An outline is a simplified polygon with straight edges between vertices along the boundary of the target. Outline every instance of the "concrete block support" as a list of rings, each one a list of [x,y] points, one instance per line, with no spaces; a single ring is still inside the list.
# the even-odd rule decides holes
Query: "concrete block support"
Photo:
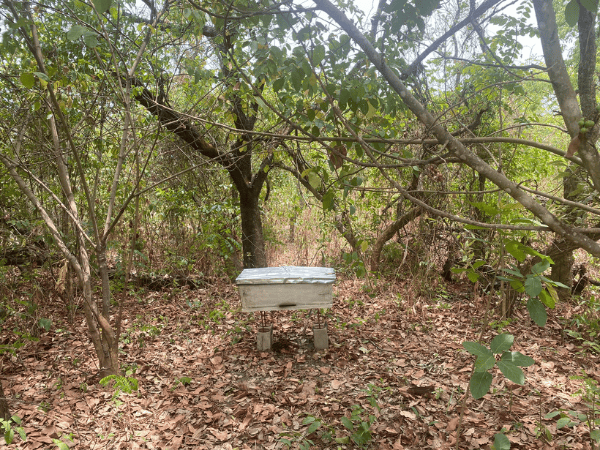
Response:
[[[271,348],[273,341],[273,328],[272,324],[265,327],[260,327],[257,334],[257,351],[267,351],[271,350]]]
[[[313,329],[314,345],[315,349],[319,350],[323,349],[327,349],[329,344],[328,339],[327,324],[325,323],[313,324]]]

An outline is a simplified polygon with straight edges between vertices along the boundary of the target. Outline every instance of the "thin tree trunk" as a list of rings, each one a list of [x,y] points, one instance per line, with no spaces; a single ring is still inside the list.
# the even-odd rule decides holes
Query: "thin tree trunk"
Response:
[[[2,418],[5,420],[9,420],[11,416],[11,415],[7,399],[6,399],[5,395],[1,381],[0,382],[0,418]]]
[[[381,257],[381,253],[385,244],[401,229],[421,215],[423,211],[421,207],[418,206],[414,207],[404,214],[391,224],[377,237],[376,241],[373,245],[372,251],[370,268],[372,272],[378,272]]]

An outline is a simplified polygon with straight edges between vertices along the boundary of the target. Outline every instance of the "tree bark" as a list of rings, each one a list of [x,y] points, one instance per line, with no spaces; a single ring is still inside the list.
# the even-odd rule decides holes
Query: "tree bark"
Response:
[[[381,257],[381,253],[385,244],[401,229],[421,215],[424,210],[418,206],[412,208],[387,227],[377,238],[375,243],[373,244],[371,258],[370,268],[372,272],[377,272],[379,269],[379,265]]]
[[[0,418],[2,418],[5,420],[9,420],[11,416],[11,415],[7,399],[6,399],[1,380],[0,381]]]
[[[240,205],[242,232],[243,262],[245,268],[254,268],[267,267],[267,262],[263,232],[260,206],[259,205],[259,195],[252,189],[242,189],[240,192]]]

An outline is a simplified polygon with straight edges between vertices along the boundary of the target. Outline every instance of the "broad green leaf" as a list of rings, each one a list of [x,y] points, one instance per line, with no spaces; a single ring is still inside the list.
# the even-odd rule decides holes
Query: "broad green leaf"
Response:
[[[549,261],[545,260],[543,260],[534,265],[531,269],[532,273],[537,274],[541,274],[547,270],[550,266],[550,265]]]
[[[543,304],[536,298],[530,298],[527,303],[527,308],[531,318],[537,325],[541,327],[545,326],[547,319],[547,315],[546,310]]]
[[[523,385],[525,381],[524,373],[519,367],[515,365],[511,362],[505,360],[501,360],[497,362],[497,364],[501,371],[505,376],[507,378],[513,382],[517,384]]]
[[[34,76],[35,75],[40,79],[47,82],[50,82],[50,78],[44,73],[40,72],[34,72]]]
[[[549,413],[548,413],[543,417],[546,419],[551,419],[557,416],[562,414],[562,412],[560,411],[554,411]]]
[[[95,8],[99,14],[103,14],[104,12],[108,11],[112,3],[112,0],[93,0],[93,3]]]
[[[547,290],[542,290],[539,295],[539,298],[542,303],[549,308],[554,309],[555,307],[555,299],[549,294]]]
[[[598,442],[600,442],[600,429],[596,429],[590,432],[590,438],[595,441]]]
[[[541,281],[539,277],[529,276],[526,279],[524,284],[525,288],[525,292],[531,297],[536,297],[539,295],[543,288]]]
[[[315,421],[315,417],[311,416],[307,416],[303,421],[302,424],[305,425],[312,423]]]
[[[324,209],[327,210],[333,210],[334,206],[334,202],[335,198],[333,190],[329,190],[323,197],[323,201],[322,199]]]
[[[73,41],[79,38],[88,32],[88,29],[83,26],[79,25],[75,25],[68,31],[66,36],[69,41]]]
[[[49,331],[52,325],[52,320],[47,318],[40,318],[38,324],[39,322],[39,326],[47,331]]]
[[[494,356],[490,351],[490,354],[486,356],[478,356],[475,362],[475,371],[478,372],[483,372],[488,370],[492,368],[496,363],[496,361]]]
[[[342,424],[349,430],[352,431],[353,429],[353,424],[351,420],[345,416],[344,415],[341,419]]]
[[[470,269],[467,273],[467,276],[472,283],[473,283],[477,282],[480,277],[480,276],[478,273],[471,270]]]
[[[494,450],[510,450],[510,442],[508,438],[502,433],[496,433],[494,436],[494,442],[493,446]]]
[[[576,423],[572,421],[569,417],[561,417],[557,422],[557,429],[560,429],[566,426],[570,427],[574,425],[576,425]]]
[[[491,351],[496,354],[502,353],[508,350],[512,345],[514,341],[514,336],[510,334],[502,333],[504,334],[497,335],[492,341],[490,345]]]
[[[32,89],[35,84],[35,77],[33,73],[25,72],[26,73],[21,73],[20,78],[20,80],[24,87],[28,89]]]
[[[275,80],[273,84],[273,90],[276,92],[278,92],[283,86],[285,82],[285,80],[284,78],[280,78],[276,80]]]
[[[58,439],[52,439],[53,443],[56,445],[59,450],[69,450],[69,446],[64,442],[63,442]]]
[[[551,284],[546,284],[546,289],[550,295],[551,295],[555,305],[558,303],[558,293]]]
[[[8,445],[10,445],[14,439],[14,432],[12,428],[7,429],[4,434],[5,442]]]
[[[490,350],[484,346],[476,342],[473,342],[467,341],[462,343],[463,346],[469,353],[479,357],[480,356],[484,356],[484,357],[488,356],[492,354]]]
[[[313,65],[318,66],[324,58],[325,56],[325,49],[323,45],[319,44],[313,50]]]
[[[474,399],[478,399],[484,396],[488,392],[492,382],[492,375],[488,372],[474,372],[471,378],[469,385],[472,394]]]
[[[308,180],[310,184],[313,188],[318,189],[321,185],[321,180],[317,173],[313,172],[315,171],[311,171],[309,172],[308,173]]]
[[[479,260],[472,264],[473,269],[477,269],[485,264],[487,262],[480,260]]]
[[[313,433],[314,432],[320,427],[321,423],[319,421],[315,421],[307,428],[306,432],[308,435]]]
[[[89,48],[94,48],[98,46],[100,44],[99,43],[95,35],[85,35],[83,38],[85,45]]]
[[[522,278],[523,276],[520,271],[504,268],[503,267],[502,271],[509,274],[513,275],[517,277]]]
[[[368,241],[364,240],[363,240],[360,245],[362,252],[366,252],[368,248]]]
[[[535,362],[533,359],[525,355],[524,355],[517,351],[510,352],[506,351],[508,352],[504,352],[501,358],[501,361],[507,361],[512,363],[517,366],[524,367],[528,367],[534,364]]]
[[[578,21],[579,15],[579,5],[577,0],[572,0],[565,6],[565,18],[568,25],[572,27],[576,25]]]
[[[255,96],[254,99],[259,106],[263,109],[268,109],[268,108],[262,98]]]
[[[517,292],[521,293],[525,291],[525,289],[521,281],[517,280],[511,280],[510,283],[511,287],[517,291]]]
[[[522,249],[522,244],[516,241],[509,240],[505,241],[505,250],[514,257],[520,262],[522,262],[525,260],[526,256],[525,252]]]

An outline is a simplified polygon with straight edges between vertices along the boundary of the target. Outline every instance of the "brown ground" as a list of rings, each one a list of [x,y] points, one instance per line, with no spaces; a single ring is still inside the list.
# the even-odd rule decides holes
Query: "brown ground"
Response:
[[[561,409],[588,412],[580,395],[582,371],[600,381],[599,356],[579,346],[580,341],[564,340],[560,317],[576,314],[572,305],[564,305],[551,312],[547,326],[542,329],[532,324],[521,307],[517,320],[501,329],[516,336],[513,348],[535,359],[536,364],[526,369],[526,385],[517,386],[495,371],[491,392],[478,401],[468,397],[462,416],[460,408],[475,359],[463,350],[461,342],[476,339],[485,320],[486,301],[473,294],[470,284],[427,284],[423,297],[412,280],[381,280],[371,286],[363,280],[340,276],[334,290],[334,306],[328,313],[330,349],[316,352],[312,346],[311,325],[315,317],[305,311],[274,313],[276,352],[256,352],[256,317],[239,312],[239,300],[235,287],[222,279],[200,290],[165,291],[127,295],[122,340],[122,365],[138,381],[138,391],[116,395],[114,388],[97,384],[95,361],[80,309],[71,324],[65,306],[48,293],[41,307],[42,316],[53,318],[53,328],[12,355],[2,356],[2,382],[13,412],[21,417],[28,439],[8,448],[39,449],[57,448],[55,438],[79,449],[285,449],[283,438],[293,441],[292,448],[313,444],[310,448],[361,448],[347,439],[372,414],[371,436],[365,435],[365,449],[455,449],[458,434],[460,449],[489,449],[497,432],[504,429],[514,448],[590,448],[589,431],[584,423],[557,430],[556,419],[544,419],[545,414]],[[17,322],[7,322],[1,336],[3,344],[14,340],[13,327]],[[501,331],[489,327],[483,334],[485,344]],[[310,421],[322,422],[316,433],[307,434]],[[341,418],[350,418],[353,409],[358,409],[353,422]],[[343,424],[355,426],[351,432]]]

